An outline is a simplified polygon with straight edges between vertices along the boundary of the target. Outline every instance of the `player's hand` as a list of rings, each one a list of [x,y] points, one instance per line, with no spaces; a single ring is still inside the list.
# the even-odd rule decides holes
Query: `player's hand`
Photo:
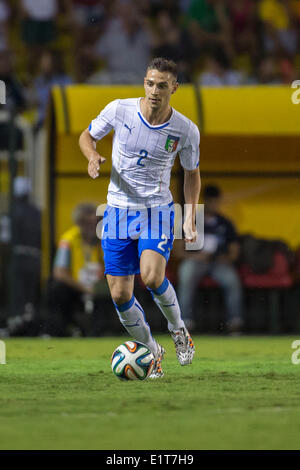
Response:
[[[196,242],[197,235],[197,231],[195,225],[195,223],[191,221],[193,220],[188,219],[184,222],[183,227],[183,229],[185,237],[185,242],[189,243],[193,243]]]
[[[90,177],[94,179],[98,177],[99,175],[100,165],[104,163],[107,160],[101,156],[96,152],[94,153],[89,160],[88,167],[88,173]]]

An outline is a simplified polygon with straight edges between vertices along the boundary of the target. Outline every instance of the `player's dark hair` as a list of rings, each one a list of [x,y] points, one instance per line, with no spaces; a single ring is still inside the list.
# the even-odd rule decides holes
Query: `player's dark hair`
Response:
[[[203,190],[203,197],[206,198],[217,198],[221,197],[222,193],[222,192],[218,186],[210,184],[211,185],[206,185]]]
[[[161,72],[168,72],[170,73],[177,79],[178,72],[176,63],[172,60],[170,60],[163,58],[159,57],[153,59],[148,66],[147,71],[155,69]]]

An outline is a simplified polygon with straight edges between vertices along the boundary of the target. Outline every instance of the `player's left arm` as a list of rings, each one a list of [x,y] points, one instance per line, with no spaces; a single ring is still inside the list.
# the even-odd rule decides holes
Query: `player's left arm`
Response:
[[[185,242],[195,242],[197,234],[196,229],[196,210],[200,195],[201,185],[201,181],[199,167],[193,170],[184,170],[184,196],[186,207],[186,215],[183,227],[185,236]]]
[[[181,164],[184,170],[184,196],[186,208],[186,214],[183,228],[186,242],[195,242],[197,234],[196,229],[196,210],[200,195],[201,183],[199,167],[199,162],[200,152],[199,148],[200,142],[200,134],[198,128],[195,124],[191,123],[190,125],[185,143],[179,154]]]

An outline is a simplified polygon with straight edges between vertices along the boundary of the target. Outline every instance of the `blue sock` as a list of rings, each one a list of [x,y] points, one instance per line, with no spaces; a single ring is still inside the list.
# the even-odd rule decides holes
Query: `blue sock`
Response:
[[[181,313],[175,290],[171,283],[165,278],[162,284],[156,289],[149,289],[155,302],[164,315],[168,321],[168,327],[169,331],[179,330],[185,326],[183,321],[181,317]]]
[[[144,311],[141,306],[137,300],[133,295],[130,301],[125,303],[121,305],[114,304],[118,314],[120,320],[123,325],[128,332],[135,340],[144,344],[156,355],[157,351],[157,344],[152,336],[151,331],[149,325],[146,320]]]

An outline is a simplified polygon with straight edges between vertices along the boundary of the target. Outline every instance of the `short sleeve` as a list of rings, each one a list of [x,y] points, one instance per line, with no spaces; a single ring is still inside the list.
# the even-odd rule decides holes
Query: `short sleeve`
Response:
[[[199,159],[200,153],[199,149],[200,139],[200,134],[197,126],[193,123],[191,123],[186,141],[183,148],[179,151],[180,158],[180,162],[183,168],[187,170],[192,170],[196,169],[199,165]]]
[[[97,140],[101,139],[111,131],[115,126],[117,107],[119,100],[115,100],[110,102],[90,124],[89,127],[89,132],[92,137]]]

